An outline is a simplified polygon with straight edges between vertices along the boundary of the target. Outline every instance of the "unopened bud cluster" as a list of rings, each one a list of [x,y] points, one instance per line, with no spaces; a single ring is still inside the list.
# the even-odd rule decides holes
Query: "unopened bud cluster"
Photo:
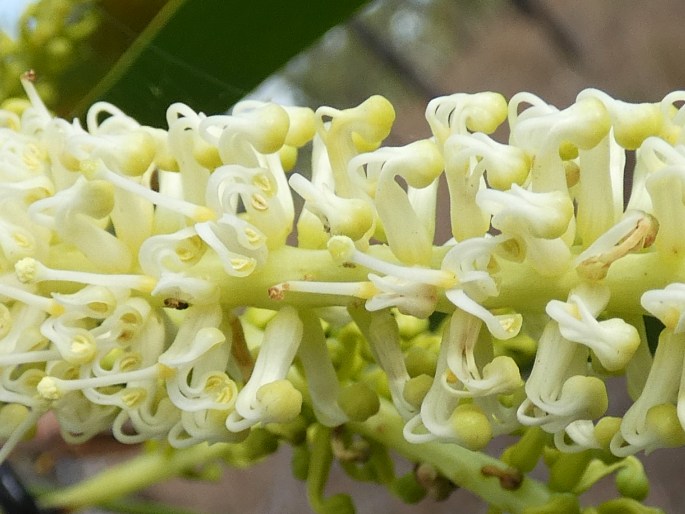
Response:
[[[106,430],[125,443],[165,437],[176,448],[201,442],[242,441],[252,427],[287,424],[299,418],[333,427],[372,416],[386,396],[405,421],[404,436],[409,442],[448,441],[479,450],[494,436],[533,426],[552,435],[559,450],[607,449],[618,456],[685,444],[685,396],[680,386],[685,366],[685,288],[683,272],[685,209],[685,110],[679,107],[685,93],[674,93],[655,104],[627,104],[596,90],[585,90],[563,111],[526,92],[506,100],[496,93],[456,94],[431,100],[425,114],[433,136],[401,147],[382,147],[396,116],[390,103],[378,95],[351,109],[285,107],[250,100],[237,104],[230,115],[204,115],[181,103],[168,107],[166,129],[142,126],[110,103],[96,103],[83,124],[51,116],[26,75],[23,80],[30,102],[0,111],[0,424],[7,451],[45,412],[54,411],[66,440],[80,442]],[[634,404],[620,417],[605,417],[608,401],[604,378],[625,372]],[[438,188],[447,186],[451,240],[435,243]],[[657,317],[665,326],[653,356],[649,349],[642,315]],[[297,148],[312,143],[311,175],[298,173]],[[624,175],[632,175],[632,190],[624,206]],[[626,151],[635,152],[635,169],[626,170]],[[294,208],[296,195],[305,201],[301,210]]]

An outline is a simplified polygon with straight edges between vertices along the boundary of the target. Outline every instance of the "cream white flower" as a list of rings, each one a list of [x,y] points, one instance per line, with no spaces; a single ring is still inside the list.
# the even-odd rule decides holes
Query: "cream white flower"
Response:
[[[600,357],[603,363],[617,366],[624,365],[625,356],[635,349],[639,343],[637,332],[621,325],[616,342],[611,339],[614,334],[609,333],[609,341],[604,348],[602,340],[606,335],[595,318],[605,307],[609,299],[609,292],[604,286],[580,286],[572,291],[566,303],[553,301],[548,304],[548,313],[553,319],[549,321],[541,335],[534,365],[525,387],[527,397],[518,409],[518,419],[522,424],[542,427],[546,432],[555,433],[565,429],[569,424],[578,420],[592,420],[603,414],[609,404],[604,384],[599,378],[588,375],[588,349],[569,340],[567,336],[598,349],[604,353]]]
[[[425,116],[439,145],[443,145],[451,134],[465,134],[469,132],[482,132],[488,134],[494,132],[497,128],[506,118],[507,110],[506,101],[502,95],[492,92],[483,92],[472,94],[461,93],[435,98],[429,102],[425,112]]]
[[[226,427],[233,432],[240,432],[258,423],[283,422],[290,421],[299,414],[303,396],[285,378],[299,347],[303,331],[303,324],[294,308],[285,306],[267,325],[258,356],[249,380],[238,394],[235,405],[235,409],[226,420]]]
[[[546,311],[550,317],[558,323],[560,333],[567,340],[586,345],[596,355],[603,367],[609,371],[616,371],[624,368],[632,357],[640,343],[640,337],[636,329],[621,319],[615,318],[597,322],[597,313],[603,309],[608,301],[608,291],[594,290],[578,288],[575,292],[569,295],[568,302],[553,300],[547,304]],[[588,303],[583,297],[592,297]]]
[[[526,151],[534,154],[535,158],[531,173],[531,189],[536,192],[567,191],[566,175],[560,150],[561,144],[583,149],[593,149],[607,134],[611,126],[608,112],[600,101],[592,97],[581,99],[569,107],[560,111],[554,107],[547,105],[535,96],[524,93],[513,96],[509,103],[509,122],[511,130],[510,142]],[[521,103],[528,103],[532,106],[517,115],[517,111]]]
[[[573,216],[573,205],[569,197],[562,191],[539,192],[529,191],[514,184],[508,192],[491,189],[482,190],[477,194],[476,201],[483,211],[492,214],[491,225],[507,236],[515,238],[525,257],[536,270],[544,275],[557,275],[566,270],[570,261],[570,251],[567,245],[562,239],[568,228]]]
[[[443,159],[435,143],[429,140],[421,140],[402,147],[380,149],[374,152],[359,155],[350,160],[348,168],[352,177],[359,177],[365,191],[369,191],[382,226],[383,232],[394,255],[401,261],[407,264],[429,265],[431,259],[434,227],[437,179],[443,168]],[[400,177],[406,184],[407,191],[396,181]]]

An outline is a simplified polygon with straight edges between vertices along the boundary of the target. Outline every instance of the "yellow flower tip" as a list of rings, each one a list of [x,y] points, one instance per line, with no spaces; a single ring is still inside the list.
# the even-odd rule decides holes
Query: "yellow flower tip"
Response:
[[[296,148],[302,147],[307,143],[312,140],[316,132],[316,115],[312,109],[303,107],[284,107],[289,117],[289,128],[285,140],[285,145]]]
[[[130,176],[139,176],[147,171],[155,158],[157,151],[157,146],[153,137],[148,133],[142,130],[138,130],[127,135],[124,140],[120,152],[123,157],[116,156],[121,159],[119,166],[119,170],[122,174]]]
[[[589,149],[593,148],[602,141],[612,127],[611,118],[604,104],[599,99],[592,97],[587,97],[579,100],[565,111],[574,118],[574,122],[578,124],[576,130],[571,129],[574,144],[579,148],[584,149]],[[566,145],[569,143],[564,141],[563,144]]]
[[[586,417],[589,419],[594,419],[598,418],[604,414],[608,407],[608,400],[605,383],[597,377],[576,375],[566,380],[563,385],[560,397],[566,401],[572,402],[580,398],[588,399],[581,417]]]
[[[378,149],[381,146],[382,140],[375,140],[369,141],[365,139],[356,132],[351,134],[352,143],[357,152],[362,153],[371,152]]]
[[[493,434],[491,425],[482,409],[474,404],[469,403],[467,404],[461,404],[455,409],[450,418],[450,422],[458,439],[460,444],[469,449],[475,451],[485,448],[492,438]]]
[[[69,169],[73,171],[78,171],[82,173],[87,179],[94,179],[99,171],[99,164],[98,160],[94,159],[88,159],[78,160],[74,157],[65,153],[63,155],[68,161],[62,163]],[[67,165],[67,162],[72,163],[76,163],[76,168],[74,169]]]
[[[31,107],[31,103],[26,99],[20,98],[9,98],[0,103],[0,110],[7,111],[17,115],[17,116],[21,116],[27,108]],[[8,127],[14,130],[18,129],[20,127]]]
[[[257,151],[264,154],[270,154],[276,152],[282,147],[286,140],[290,125],[290,119],[286,111],[280,106],[276,104],[270,103],[264,105],[257,109],[259,124],[260,122],[259,138],[251,141]]]
[[[192,153],[194,157],[200,165],[210,170],[214,170],[223,164],[217,147],[213,146],[201,139],[197,138],[193,147]]]
[[[375,217],[373,208],[368,201],[356,198],[342,199],[339,203],[340,210],[336,212],[331,210],[327,218],[328,226],[324,222],[324,228],[327,228],[331,234],[339,234],[347,236],[354,241],[358,241],[367,237],[374,225]]]
[[[377,295],[380,291],[373,282],[364,282],[360,283],[359,287],[358,292],[355,296],[362,299],[369,299]]]
[[[670,123],[663,123],[661,131],[658,135],[660,138],[665,140],[668,144],[672,145],[676,145],[680,139],[683,131],[681,126]]]
[[[628,150],[637,150],[646,138],[661,134],[663,129],[664,123],[663,115],[661,110],[659,104],[644,103],[640,104],[631,104],[620,102],[621,108],[616,110],[613,117],[614,132],[614,136],[619,145]]]
[[[265,413],[265,422],[285,423],[293,420],[300,414],[302,403],[302,395],[288,380],[282,379],[262,385],[257,391],[256,398]]]
[[[469,107],[472,112],[466,119],[466,128],[472,132],[482,132],[486,134],[491,134],[507,119],[508,109],[508,105],[506,100],[503,95],[495,92],[483,92],[473,95],[473,102]]]
[[[155,156],[154,163],[157,169],[170,172],[179,172],[180,168],[176,159],[167,151],[159,151]]]
[[[569,141],[563,141],[559,147],[559,155],[563,161],[569,161],[578,157],[579,153],[578,147]]]
[[[161,363],[157,363],[158,371],[158,375],[159,379],[164,380],[168,380],[172,378],[176,375],[176,370],[172,368]]]
[[[341,111],[333,121],[334,126],[349,127],[353,144],[358,152],[368,152],[377,149],[380,144],[389,134],[395,119],[395,112],[391,103],[386,98],[376,95],[369,98],[357,107]]]
[[[298,151],[297,147],[285,144],[279,151],[278,156],[284,171],[288,172],[293,170],[297,162],[298,155]]]
[[[374,95],[369,98],[358,107],[363,113],[365,118],[371,122],[376,129],[376,137],[369,139],[381,140],[388,136],[396,116],[393,105],[384,97],[379,95]]]
[[[65,311],[65,307],[62,305],[55,301],[51,301],[48,307],[47,312],[52,316],[58,316],[62,315]]]
[[[140,285],[138,288],[138,290],[145,293],[149,293],[154,290],[157,285],[158,281],[154,277],[148,276],[141,276],[140,281]]]
[[[685,433],[678,418],[677,407],[670,403],[664,403],[652,407],[648,410],[645,421],[646,430],[654,434],[660,442],[662,447],[677,447],[685,445]]]

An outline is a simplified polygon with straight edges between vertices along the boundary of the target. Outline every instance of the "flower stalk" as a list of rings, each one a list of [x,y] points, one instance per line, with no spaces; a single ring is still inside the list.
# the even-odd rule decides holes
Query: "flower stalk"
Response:
[[[256,440],[269,446],[281,440],[303,447],[298,475],[307,479],[311,503],[318,512],[351,511],[348,497],[323,498],[327,468],[338,458],[349,475],[397,487],[386,452],[391,448],[420,465],[408,498],[421,497],[420,487],[448,491],[425,480],[433,472],[480,495],[495,508],[516,512],[577,511],[573,484],[592,485],[587,470],[594,458],[612,459],[685,443],[685,359],[683,355],[685,266],[682,240],[685,115],[675,105],[684,95],[673,93],[657,104],[627,104],[595,90],[581,91],[575,103],[562,110],[524,92],[508,101],[496,93],[458,94],[432,100],[425,115],[433,136],[398,148],[382,146],[396,116],[390,103],[378,95],[351,109],[305,109],[251,101],[239,103],[230,114],[208,116],[180,103],[168,108],[168,129],[144,127],[107,102],[94,105],[83,124],[52,117],[35,91],[33,73],[21,78],[30,102],[0,117],[0,416],[7,428],[3,457],[44,412],[54,411],[64,439],[78,443],[106,430],[125,443],[167,439],[168,457],[140,456],[140,470],[118,493],[185,469],[186,462],[238,456]],[[524,431],[515,470],[481,452],[493,437]],[[604,379],[625,373],[633,405],[618,417],[604,415],[609,401]],[[565,454],[549,466],[564,495],[553,495],[545,485],[519,476],[543,455]],[[55,505],[82,505],[100,496],[87,486],[48,499]],[[435,241],[441,188],[448,197],[450,240]],[[658,318],[665,326],[652,359],[644,315]],[[298,147],[312,145],[311,174],[295,158]],[[348,451],[344,434],[352,433],[363,451]],[[635,181],[624,209],[623,184],[631,174]],[[635,169],[626,169],[627,151],[636,150]]]

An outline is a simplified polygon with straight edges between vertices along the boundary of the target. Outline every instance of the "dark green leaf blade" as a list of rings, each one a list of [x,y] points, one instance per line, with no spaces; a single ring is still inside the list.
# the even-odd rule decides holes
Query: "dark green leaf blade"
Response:
[[[78,106],[76,114],[82,114],[93,101],[105,100],[115,103],[142,123],[163,127],[165,112],[169,104],[179,101],[189,104],[193,109],[208,113],[223,112],[272,73],[312,43],[328,29],[349,17],[366,0],[346,0],[342,2],[258,0],[247,3],[233,0],[172,0],[162,10],[92,93]]]

